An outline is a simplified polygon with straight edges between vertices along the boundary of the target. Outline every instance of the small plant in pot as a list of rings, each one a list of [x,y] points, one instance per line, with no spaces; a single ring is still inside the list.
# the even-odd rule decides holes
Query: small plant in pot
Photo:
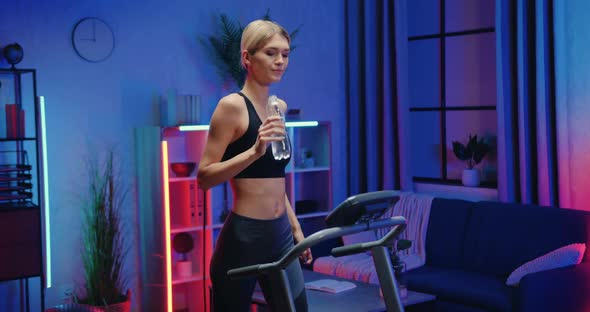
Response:
[[[466,144],[456,141],[452,142],[454,154],[459,160],[466,161],[467,167],[462,174],[462,183],[466,186],[478,186],[480,183],[480,172],[474,167],[480,163],[489,151],[489,145],[485,142],[483,138],[478,139],[477,135],[470,135]]]
[[[131,310],[131,292],[127,287],[128,281],[125,276],[124,265],[129,245],[125,238],[124,231],[124,222],[122,215],[124,209],[129,209],[126,205],[126,199],[127,189],[117,173],[114,160],[115,155],[112,150],[107,153],[104,161],[90,160],[87,165],[89,177],[88,185],[89,189],[84,198],[82,230],[82,248],[81,253],[84,278],[84,284],[80,290],[73,293],[71,303],[63,304],[46,311],[108,312],[126,312]]]
[[[183,232],[174,236],[172,244],[174,250],[181,255],[181,260],[177,261],[176,265],[177,275],[181,277],[188,277],[192,275],[192,261],[188,260],[188,253],[192,251],[194,247],[194,242],[192,237],[189,233]]]

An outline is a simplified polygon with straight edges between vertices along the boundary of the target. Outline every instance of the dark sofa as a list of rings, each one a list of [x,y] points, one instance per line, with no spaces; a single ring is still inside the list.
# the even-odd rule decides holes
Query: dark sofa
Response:
[[[581,264],[529,274],[522,279],[518,287],[506,286],[506,279],[517,267],[549,252],[572,243],[590,243],[590,213],[576,210],[530,205],[508,204],[496,202],[473,202],[435,198],[432,204],[426,239],[426,264],[422,267],[407,272],[405,276],[409,289],[431,293],[437,296],[436,311],[590,311],[590,263],[587,251]]]
[[[404,277],[409,289],[434,294],[438,297],[434,304],[428,307],[428,311],[450,311],[454,312],[473,311],[521,311],[525,312],[558,311],[576,312],[581,311],[590,311],[590,259],[588,250],[579,265],[564,267],[525,275],[517,287],[506,286],[506,281],[511,272],[523,264],[556,249],[574,243],[585,243],[590,249],[590,212],[550,207],[492,202],[474,202],[450,199],[435,198],[432,203],[426,238],[426,265],[405,273]]]

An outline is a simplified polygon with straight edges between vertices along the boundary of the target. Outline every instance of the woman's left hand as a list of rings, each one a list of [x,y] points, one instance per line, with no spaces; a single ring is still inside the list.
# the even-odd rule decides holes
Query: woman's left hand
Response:
[[[311,250],[312,249],[308,248],[299,256],[302,261],[306,264],[311,264],[311,263],[313,259],[312,255]],[[294,238],[297,243],[301,242],[304,238],[304,235],[301,230],[296,230],[293,234]]]

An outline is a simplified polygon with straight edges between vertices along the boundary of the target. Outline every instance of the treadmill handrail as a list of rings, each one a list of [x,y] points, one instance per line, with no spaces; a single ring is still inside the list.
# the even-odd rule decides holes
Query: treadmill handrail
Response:
[[[378,246],[386,246],[393,245],[397,236],[406,229],[406,225],[404,224],[402,225],[398,225],[381,238],[373,241],[359,243],[343,246],[333,248],[331,251],[332,256],[338,257],[360,253],[364,252]]]
[[[307,237],[296,245],[286,254],[280,259],[274,262],[267,263],[248,266],[229,270],[227,274],[231,278],[236,279],[265,273],[272,270],[284,269],[302,253],[307,249],[326,240],[370,230],[386,227],[396,227],[392,232],[401,226],[401,230],[405,229],[406,223],[406,219],[402,216],[395,216],[390,218],[373,221],[365,223],[355,224],[342,227],[332,227],[317,232]]]

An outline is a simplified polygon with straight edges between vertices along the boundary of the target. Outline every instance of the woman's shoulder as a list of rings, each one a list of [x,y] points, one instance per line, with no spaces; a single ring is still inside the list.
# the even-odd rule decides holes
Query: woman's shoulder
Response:
[[[224,111],[229,112],[239,113],[244,111],[246,108],[244,100],[240,95],[236,93],[232,93],[232,94],[227,95],[220,99],[218,103],[218,108]]]

